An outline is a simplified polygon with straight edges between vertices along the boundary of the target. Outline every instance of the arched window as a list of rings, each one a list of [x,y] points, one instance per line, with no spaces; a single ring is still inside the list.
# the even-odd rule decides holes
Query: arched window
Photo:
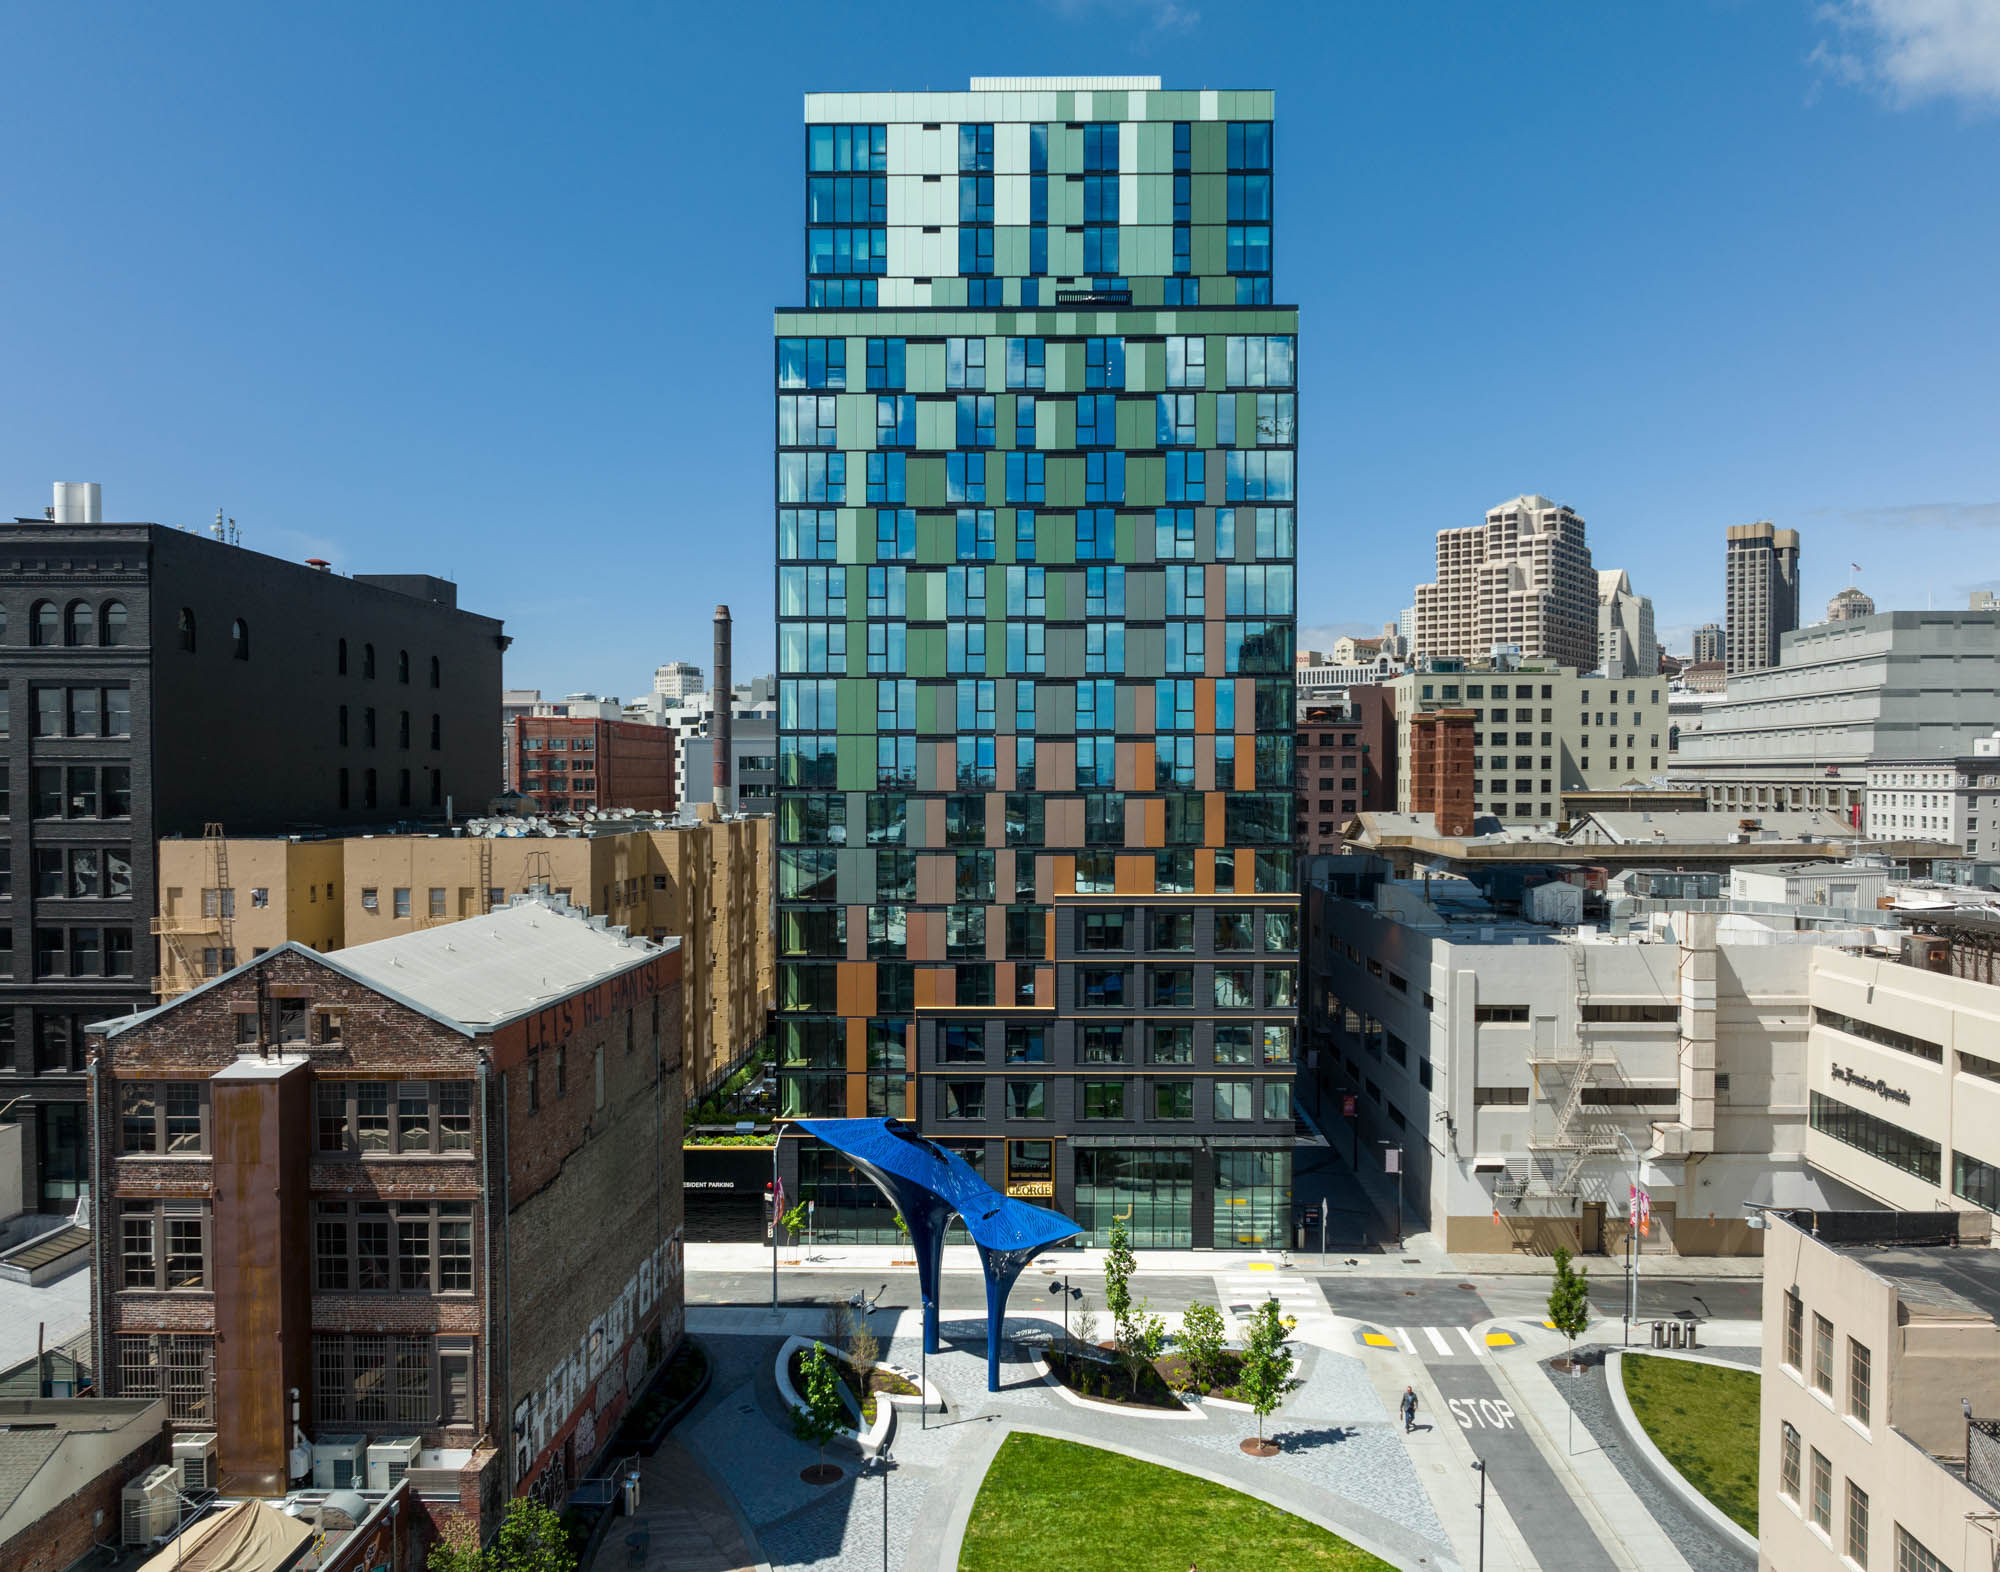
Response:
[[[403,684],[408,684],[411,679],[411,670],[409,653],[406,649],[399,651],[398,660],[398,681]]]
[[[100,643],[105,646],[119,646],[125,642],[128,623],[128,611],[123,601],[113,600],[105,603],[101,610],[100,631]]]
[[[337,665],[338,675],[347,675],[349,666],[348,645],[346,639],[341,637],[337,644]]]
[[[70,603],[65,610],[65,631],[64,642],[67,647],[87,647],[95,643],[95,611],[87,601],[78,600]]]
[[[41,601],[34,604],[31,615],[30,642],[36,646],[55,646],[59,641],[59,620],[57,608],[53,602]]]
[[[375,650],[371,641],[363,644],[363,664],[362,675],[366,678],[373,679],[376,674]]]
[[[247,624],[243,619],[237,619],[232,623],[231,634],[233,649],[233,659],[247,661],[250,657],[250,639]]]
[[[430,657],[429,668],[429,686],[435,690],[441,686],[441,669],[439,657],[435,655]],[[1,627],[0,631],[5,631]]]
[[[432,750],[441,749],[441,715],[435,712],[430,717],[430,738],[429,745]]]
[[[197,649],[195,615],[190,607],[184,606],[179,613],[178,626],[178,642],[182,651],[193,652]]]

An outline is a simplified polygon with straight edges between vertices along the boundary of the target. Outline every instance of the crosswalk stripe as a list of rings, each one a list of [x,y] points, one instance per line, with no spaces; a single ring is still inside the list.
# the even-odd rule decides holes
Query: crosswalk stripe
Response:
[[[1398,1327],[1396,1331],[1407,1352],[1416,1357],[1421,1357],[1414,1341],[1407,1328]]]
[[[1426,1327],[1424,1329],[1433,1345],[1442,1356],[1450,1357],[1454,1352],[1452,1346],[1435,1327]]]
[[[1474,1336],[1470,1329],[1460,1326],[1458,1330],[1461,1336],[1475,1357],[1487,1357],[1487,1350]]]

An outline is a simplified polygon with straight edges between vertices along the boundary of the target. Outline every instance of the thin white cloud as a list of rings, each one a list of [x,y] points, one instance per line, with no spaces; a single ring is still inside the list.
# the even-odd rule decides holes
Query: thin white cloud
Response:
[[[1199,9],[1176,0],[1045,0],[1052,10],[1067,20],[1079,21],[1101,17],[1116,20],[1134,20],[1142,23],[1150,33],[1190,33],[1200,24],[1201,14]]]
[[[1814,49],[1811,61],[1836,82],[1873,89],[1898,108],[1937,100],[1953,100],[1980,110],[2000,110],[2000,5],[1993,0],[1833,0],[1819,8],[1818,17],[1833,32]]]

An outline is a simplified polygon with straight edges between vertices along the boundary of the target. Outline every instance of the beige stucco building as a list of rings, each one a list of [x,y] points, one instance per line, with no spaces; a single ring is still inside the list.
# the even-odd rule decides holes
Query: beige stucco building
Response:
[[[1770,1214],[1765,1253],[1759,1479],[1759,1565],[1763,1572],[1852,1572],[1856,1568],[1901,1572],[1964,1572],[2000,1561],[2000,1423],[1992,1417],[2000,1371],[2000,1254],[1989,1247],[1991,1216],[1983,1212],[1796,1212]]]
[[[603,829],[579,836],[508,838],[436,835],[382,835],[323,840],[275,838],[169,839],[159,844],[161,971],[154,988],[166,999],[290,939],[324,952],[477,916],[538,884],[618,926],[652,939],[679,937],[687,971],[683,994],[684,1086],[689,1099],[703,1096],[761,1041],[774,997],[774,939],[770,917],[773,819],[764,816],[701,820],[667,828]]]

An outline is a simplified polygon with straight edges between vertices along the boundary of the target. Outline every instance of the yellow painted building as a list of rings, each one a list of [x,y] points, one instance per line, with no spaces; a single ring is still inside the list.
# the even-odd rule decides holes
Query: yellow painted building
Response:
[[[640,935],[683,940],[685,1088],[690,1100],[707,1094],[762,1040],[774,998],[774,942],[771,920],[773,819],[712,819],[665,829],[626,829],[562,838],[384,835],[318,840],[275,838],[168,839],[159,844],[161,971],[154,989],[166,999],[290,939],[326,951],[473,917],[538,884]]]

